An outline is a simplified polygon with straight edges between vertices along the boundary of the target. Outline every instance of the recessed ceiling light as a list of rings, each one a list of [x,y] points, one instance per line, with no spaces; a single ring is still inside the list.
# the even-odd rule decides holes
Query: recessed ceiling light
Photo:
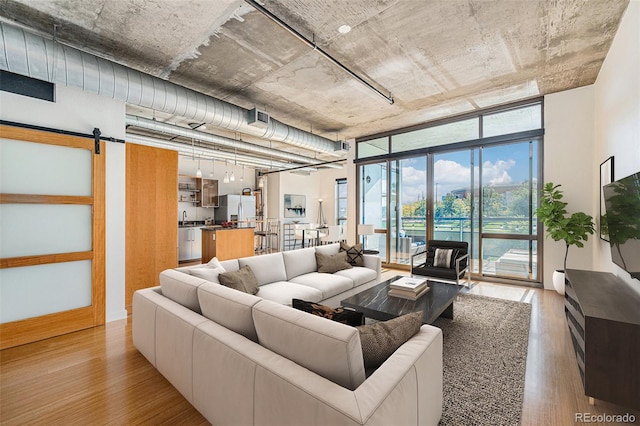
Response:
[[[351,27],[349,25],[345,24],[338,28],[338,31],[342,34],[346,34],[350,32],[351,31]]]

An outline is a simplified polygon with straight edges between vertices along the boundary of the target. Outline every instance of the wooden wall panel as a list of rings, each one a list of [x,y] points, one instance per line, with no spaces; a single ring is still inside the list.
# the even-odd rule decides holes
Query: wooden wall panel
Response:
[[[126,147],[126,225],[125,306],[130,314],[133,294],[136,290],[158,285],[159,273],[163,270],[177,267],[178,261],[178,153],[173,151],[128,143]]]

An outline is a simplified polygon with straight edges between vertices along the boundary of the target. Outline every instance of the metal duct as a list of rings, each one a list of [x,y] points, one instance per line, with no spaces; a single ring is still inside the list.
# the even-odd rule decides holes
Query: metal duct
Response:
[[[126,134],[126,141],[137,144],[164,148],[174,150],[187,156],[193,156],[203,159],[210,159],[227,160],[235,162],[239,165],[245,165],[250,167],[265,168],[274,168],[287,169],[306,165],[289,163],[258,157],[229,153],[215,150],[197,145],[193,148],[185,144],[171,141],[160,140],[155,138],[132,134]],[[313,166],[309,166],[306,170],[317,171]]]
[[[123,101],[129,104],[144,107],[219,127],[338,156],[339,143],[292,127],[271,118],[266,128],[251,126],[246,119],[249,111],[215,98],[92,55],[0,21],[0,69],[57,84],[80,88],[85,91]]]
[[[280,158],[300,163],[304,163],[313,165],[319,163],[316,159],[269,148],[246,142],[236,140],[174,125],[131,115],[126,115],[126,123],[127,125],[177,136],[181,136],[215,144],[231,148],[237,148],[242,150],[264,155],[269,157]],[[325,167],[338,168],[342,168],[342,165],[334,164],[330,164]]]

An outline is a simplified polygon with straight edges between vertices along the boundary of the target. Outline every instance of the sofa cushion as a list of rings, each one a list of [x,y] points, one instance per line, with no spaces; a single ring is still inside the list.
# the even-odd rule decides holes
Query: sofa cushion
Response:
[[[340,271],[336,272],[335,275],[343,276],[352,280],[355,287],[376,279],[377,277],[377,272],[373,269],[362,267],[353,267],[353,268]]]
[[[332,255],[325,255],[321,253],[315,252],[316,261],[318,266],[318,272],[323,273],[329,273],[329,274],[346,269],[352,268],[352,265],[349,264],[346,259],[346,252],[340,252],[336,254]]]
[[[334,321],[355,327],[363,324],[364,314],[353,310],[350,310],[340,307],[334,309],[328,306],[298,299],[292,299],[292,307],[299,310]]]
[[[447,268],[442,268],[423,266],[425,267],[418,267],[413,269],[413,274],[425,276],[452,280],[456,280],[456,273],[455,269]],[[464,276],[464,271],[461,271],[460,277]]]
[[[232,272],[224,272],[219,274],[220,283],[225,286],[237,290],[254,295],[258,292],[258,287],[257,280],[251,268],[247,265],[241,267],[238,271]]]
[[[201,308],[198,300],[197,291],[198,287],[207,281],[204,279],[189,275],[172,269],[168,269],[160,273],[159,277],[162,295],[188,308],[197,313],[201,313]]]
[[[228,260],[220,261],[220,265],[224,268],[226,272],[231,272],[239,270],[240,267],[238,259],[232,259]]]
[[[317,271],[317,266],[314,248],[307,248],[303,249],[282,252],[284,262],[287,276],[287,280],[291,280],[291,279],[301,275]]]
[[[262,299],[258,297],[229,288],[219,284],[205,283],[198,287],[198,296],[203,316],[223,326],[252,340],[257,342],[257,336],[253,322],[252,307]]]
[[[280,281],[260,286],[257,295],[258,296],[264,299],[276,302],[283,305],[291,306],[292,299],[295,298],[317,302],[323,299],[323,295],[321,291],[312,287],[290,282]]]
[[[351,390],[355,390],[365,379],[365,374],[359,333],[357,329],[349,326],[331,321],[269,301],[264,300],[253,306],[253,316],[259,344],[331,381]]]
[[[354,286],[353,280],[347,277],[336,274],[330,274],[314,272],[308,274],[302,275],[294,278],[289,281],[290,282],[307,286],[314,288],[322,292],[322,299],[327,299],[350,289]]]
[[[419,311],[390,320],[356,327],[360,333],[365,369],[377,368],[401,346],[414,335],[419,331],[422,325],[423,311]]]
[[[338,243],[332,243],[332,244],[316,246],[315,249],[316,253],[320,253],[326,255],[333,255],[338,253],[340,248],[340,244]]]
[[[250,266],[257,280],[259,286],[270,283],[287,280],[286,272],[284,263],[282,253],[273,253],[264,255],[251,257],[242,258],[238,259],[239,265],[241,267],[246,265]]]
[[[348,244],[341,242],[340,245],[340,251],[343,251],[347,253],[347,260],[351,265],[356,266],[364,266],[363,251],[362,244],[357,244],[353,246],[349,246]]]

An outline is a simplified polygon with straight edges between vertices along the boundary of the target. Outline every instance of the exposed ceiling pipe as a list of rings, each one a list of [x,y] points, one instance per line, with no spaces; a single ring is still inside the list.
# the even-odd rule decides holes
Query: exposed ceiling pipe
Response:
[[[281,19],[275,15],[263,6],[253,0],[244,0],[248,4],[280,26],[306,45],[310,47],[319,54],[325,58],[376,94],[384,99],[390,104],[394,104],[394,100],[390,93],[388,96],[351,70],[317,45],[314,40],[310,40]]]
[[[32,33],[0,21],[0,69],[57,84],[80,88],[85,91],[123,101],[129,104],[148,108],[170,114],[181,116],[199,123],[204,123],[223,128],[336,156],[341,156],[339,143],[287,125],[271,118],[267,127],[257,127],[248,123],[248,111],[232,104],[161,79],[132,69]]]
[[[190,157],[195,156],[199,158],[206,159],[231,160],[238,164],[256,168],[280,168],[284,169],[304,167],[306,170],[313,171],[319,170],[312,166],[303,165],[294,163],[287,163],[263,158],[244,155],[225,152],[216,150],[198,145],[193,146],[167,140],[160,140],[156,138],[132,134],[126,134],[126,141],[137,144],[164,148],[173,150]]]
[[[126,123],[127,125],[172,135],[186,137],[227,147],[265,155],[271,157],[285,159],[291,161],[313,165],[320,162],[316,159],[279,150],[269,148],[258,145],[211,134],[192,129],[190,129],[167,123],[148,119],[131,115],[126,115]],[[342,165],[330,164],[326,167],[338,168],[342,168]]]

